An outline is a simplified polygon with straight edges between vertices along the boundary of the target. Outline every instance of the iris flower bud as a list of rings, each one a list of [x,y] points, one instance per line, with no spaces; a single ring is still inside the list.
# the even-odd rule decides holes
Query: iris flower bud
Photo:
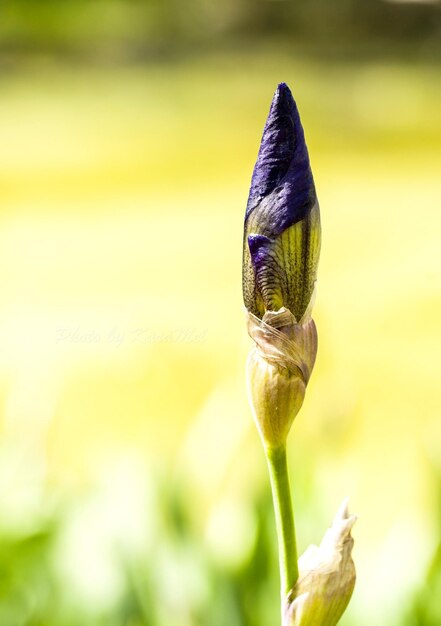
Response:
[[[340,508],[331,527],[326,533],[319,547],[311,545],[299,559],[299,578],[296,584],[287,597],[283,626],[335,626],[343,614],[350,600],[354,588],[356,576],[354,563],[351,554],[354,541],[351,536],[351,530],[356,520],[355,516],[349,514],[346,499]]]
[[[317,336],[314,321],[310,318],[321,242],[319,208],[302,126],[297,108],[287,84],[281,83],[276,90],[265,127],[257,160],[253,174],[245,218],[243,264],[243,296],[248,315],[248,329],[257,346],[248,359],[248,383],[250,399],[258,429],[265,445],[272,447],[284,444],[293,420],[302,405],[306,387],[314,364],[317,348]]]
[[[319,207],[299,113],[289,88],[283,83],[278,86],[271,105],[252,179],[245,219],[243,261],[243,296],[247,311],[248,331],[255,343],[247,364],[249,399],[266,454],[272,490],[279,549],[283,626],[335,626],[346,608],[355,585],[355,570],[351,555],[353,542],[350,532],[356,517],[350,516],[344,503],[319,547],[311,546],[298,561],[286,456],[286,440],[293,421],[302,404],[317,352],[317,331],[311,316],[321,241]]]
[[[297,322],[301,321],[307,310],[313,295],[320,249],[320,221],[319,208],[303,130],[296,104],[287,85],[282,82],[276,90],[265,127],[257,160],[252,178],[245,219],[243,266],[243,291],[245,306],[250,313],[262,319],[266,310],[277,311],[283,306],[292,312]]]

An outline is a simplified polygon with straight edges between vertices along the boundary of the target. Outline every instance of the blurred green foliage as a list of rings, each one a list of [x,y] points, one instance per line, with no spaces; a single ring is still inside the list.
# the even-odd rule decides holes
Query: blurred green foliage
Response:
[[[237,42],[243,45],[244,39],[260,41],[267,38],[293,45],[301,45],[316,54],[324,46],[340,49],[346,54],[348,44],[367,45],[374,53],[378,53],[378,47],[400,44],[412,48],[416,53],[431,57],[439,41],[439,10],[436,2],[399,2],[352,0],[333,2],[326,0],[297,0],[293,2],[286,0],[225,0],[218,2],[209,0],[99,0],[10,0],[3,3],[0,24],[0,48],[3,52],[3,62],[37,53],[53,54],[76,58],[95,59],[109,63],[116,60],[132,60],[169,56],[184,50],[194,53],[199,46],[225,46],[226,42]]]
[[[146,530],[133,550],[128,550],[123,536],[116,534],[110,538],[102,555],[110,569],[118,572],[122,582],[104,600],[90,594],[88,601],[79,590],[84,583],[86,589],[93,577],[94,555],[86,552],[79,554],[80,569],[73,575],[59,560],[64,554],[60,550],[76,509],[81,510],[91,498],[99,497],[99,492],[90,491],[65,503],[61,501],[50,518],[27,532],[3,532],[0,541],[0,624],[10,626],[164,626],[171,624],[190,626],[242,626],[263,626],[278,620],[277,565],[274,548],[274,532],[270,496],[266,492],[253,503],[252,510],[257,530],[251,551],[245,560],[230,567],[222,567],[204,551],[200,536],[192,518],[191,487],[183,485],[170,487],[170,480],[157,479],[154,484],[153,509],[145,509],[139,522]],[[153,543],[147,537],[154,519],[159,520]],[[49,506],[44,496],[39,504],[43,509]],[[81,539],[77,533],[73,533],[70,540]],[[93,545],[98,552],[104,548],[99,545]],[[79,534],[89,532],[85,525]],[[73,550],[81,550],[81,545],[74,545]],[[187,493],[187,499],[182,499],[182,493]],[[98,532],[106,533],[104,526]],[[145,494],[137,493],[141,500]],[[34,520],[28,520],[32,528]]]
[[[101,603],[91,595],[87,601],[78,589],[89,584],[94,557],[84,552],[79,555],[83,567],[72,577],[59,561],[63,554],[60,549],[73,512],[84,507],[88,499],[99,497],[99,488],[65,502],[60,501],[52,516],[31,532],[2,534],[0,542],[0,624],[7,626],[167,626],[171,624],[182,626],[265,626],[278,622],[278,574],[275,554],[273,512],[268,491],[264,489],[251,505],[256,531],[252,549],[246,557],[232,567],[223,565],[204,551],[191,506],[191,486],[157,477],[152,485],[156,496],[149,500],[154,508],[145,510],[140,522],[146,531],[133,551],[128,551],[123,536],[114,535],[106,547],[112,557],[106,564],[120,573],[122,584]],[[411,610],[404,604],[394,623],[404,626],[440,626],[441,552],[439,545],[425,580],[412,602]],[[160,519],[153,542],[149,542],[147,536],[151,529],[153,517]],[[345,618],[344,624],[349,626],[358,622]],[[44,498],[40,505],[47,508]],[[87,534],[87,526],[80,531]]]
[[[412,608],[409,614],[409,618],[408,622],[409,626],[438,626],[441,622],[441,537],[439,537],[437,543],[434,547],[434,552],[425,577],[415,595]],[[441,535],[441,472],[437,472],[438,499],[438,507],[437,516],[434,520],[434,525],[438,530],[438,535]]]

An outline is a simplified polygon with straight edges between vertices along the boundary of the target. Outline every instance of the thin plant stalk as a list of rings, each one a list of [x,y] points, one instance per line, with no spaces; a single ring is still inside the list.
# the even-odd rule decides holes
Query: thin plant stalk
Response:
[[[265,448],[270,478],[275,516],[279,553],[280,581],[281,589],[282,611],[288,593],[294,586],[298,578],[298,562],[294,517],[287,464],[286,446],[282,445],[275,448]]]

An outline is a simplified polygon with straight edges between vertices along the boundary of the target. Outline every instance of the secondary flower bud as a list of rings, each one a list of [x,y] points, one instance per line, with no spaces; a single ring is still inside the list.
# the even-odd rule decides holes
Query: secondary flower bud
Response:
[[[319,547],[311,545],[299,559],[299,579],[287,598],[283,626],[335,626],[343,614],[351,598],[355,583],[356,576],[354,563],[351,555],[354,541],[350,534],[357,517],[348,513],[347,500],[340,508],[331,527],[326,533]]]
[[[292,312],[297,322],[301,321],[312,298],[316,278],[321,239],[319,207],[302,126],[296,104],[287,85],[283,83],[278,86],[271,105],[252,179],[245,219],[243,262],[243,291],[245,306],[249,312],[260,318],[268,311],[277,311],[283,306]]]

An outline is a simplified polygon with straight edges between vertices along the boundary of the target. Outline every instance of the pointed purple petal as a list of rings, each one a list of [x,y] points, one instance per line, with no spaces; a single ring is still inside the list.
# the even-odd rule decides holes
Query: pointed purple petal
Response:
[[[262,216],[262,230],[269,236],[276,236],[293,224],[303,219],[311,209],[316,199],[314,184],[304,134],[297,107],[290,90],[285,83],[280,83],[276,90],[265,127],[257,160],[253,173],[245,220],[247,220],[252,211],[271,193],[273,200]],[[265,229],[265,221],[269,225]]]

